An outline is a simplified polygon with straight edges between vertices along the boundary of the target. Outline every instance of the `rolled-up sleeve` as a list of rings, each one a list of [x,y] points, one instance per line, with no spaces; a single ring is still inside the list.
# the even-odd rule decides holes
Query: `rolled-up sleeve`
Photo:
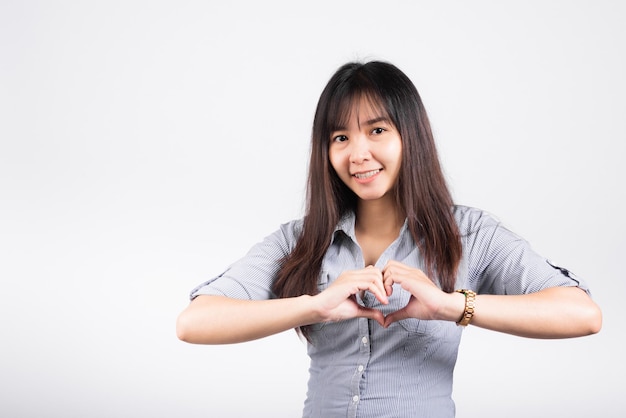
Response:
[[[245,256],[231,265],[221,274],[201,284],[192,290],[190,294],[191,300],[200,295],[217,295],[240,299],[258,300],[275,298],[272,290],[272,286],[281,264],[281,260],[289,254],[295,245],[298,236],[301,230],[301,221],[297,220],[281,225],[280,229],[265,238],[260,242],[253,246]]]
[[[565,268],[556,265],[533,250],[528,242],[506,228],[492,216],[483,212],[479,214],[473,213],[471,225],[465,238],[469,251],[468,258],[470,262],[469,281],[479,293],[500,294],[523,294],[536,292],[546,288],[567,286],[572,287],[578,287],[590,294],[587,284]]]

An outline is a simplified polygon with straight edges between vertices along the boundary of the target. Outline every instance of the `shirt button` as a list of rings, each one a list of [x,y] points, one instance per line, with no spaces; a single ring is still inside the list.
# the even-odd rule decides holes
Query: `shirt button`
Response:
[[[354,395],[352,399],[354,403],[358,402],[359,401],[359,397],[358,395]]]
[[[359,365],[358,367],[358,371],[361,372],[364,370],[364,366],[363,365]]]
[[[367,337],[362,337],[362,340],[361,340],[364,345],[368,343],[368,341]]]

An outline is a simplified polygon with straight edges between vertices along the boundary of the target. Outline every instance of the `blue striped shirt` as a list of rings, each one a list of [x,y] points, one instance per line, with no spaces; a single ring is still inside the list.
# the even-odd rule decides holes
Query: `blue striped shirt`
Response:
[[[462,331],[454,322],[411,319],[401,320],[384,329],[377,322],[363,318],[338,322],[313,324],[307,351],[310,358],[310,374],[303,418],[359,417],[364,418],[455,417],[455,407],[452,397],[453,373]],[[455,205],[454,212],[462,237],[463,257],[458,271],[456,288],[469,288],[480,294],[525,294],[556,286],[577,286],[589,292],[586,285],[566,270],[553,265],[533,251],[528,243],[504,227],[493,217],[481,210]],[[253,247],[245,257],[231,265],[224,273],[192,290],[191,298],[201,295],[221,295],[243,299],[274,299],[271,286],[279,267],[279,261],[293,249],[302,227],[302,219],[281,225],[280,229]],[[318,284],[319,290],[323,292],[343,271],[364,268],[364,260],[355,236],[355,218],[352,213],[338,224],[323,262]],[[405,223],[398,237],[381,255],[375,266],[382,269],[389,260],[396,260],[411,266],[424,269],[423,259]],[[386,315],[405,306],[411,294],[395,284],[388,305],[382,305],[367,291],[362,299],[357,295],[358,303],[379,309]]]

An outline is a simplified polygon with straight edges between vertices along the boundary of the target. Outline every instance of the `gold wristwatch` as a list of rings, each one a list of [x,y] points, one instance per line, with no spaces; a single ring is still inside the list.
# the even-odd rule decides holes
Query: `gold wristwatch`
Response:
[[[460,326],[467,326],[470,322],[473,316],[475,307],[475,302],[476,294],[474,291],[467,289],[460,289],[455,292],[461,293],[465,295],[465,307],[463,315],[459,321],[455,323]]]

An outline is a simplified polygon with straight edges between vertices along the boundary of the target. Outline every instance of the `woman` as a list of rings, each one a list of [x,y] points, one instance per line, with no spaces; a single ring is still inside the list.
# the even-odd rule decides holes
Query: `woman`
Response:
[[[285,224],[218,277],[192,290],[192,302],[181,314],[176,325],[179,338],[190,343],[219,344],[248,341],[296,328],[307,338],[311,367],[303,417],[453,417],[452,376],[463,326],[469,324],[515,335],[537,338],[565,338],[597,333],[601,326],[601,312],[590,297],[587,286],[564,269],[552,265],[532,251],[528,243],[512,233],[485,212],[472,208],[454,205],[442,173],[427,115],[416,88],[403,72],[387,62],[349,63],[338,69],[322,92],[314,119],[305,217]]]

